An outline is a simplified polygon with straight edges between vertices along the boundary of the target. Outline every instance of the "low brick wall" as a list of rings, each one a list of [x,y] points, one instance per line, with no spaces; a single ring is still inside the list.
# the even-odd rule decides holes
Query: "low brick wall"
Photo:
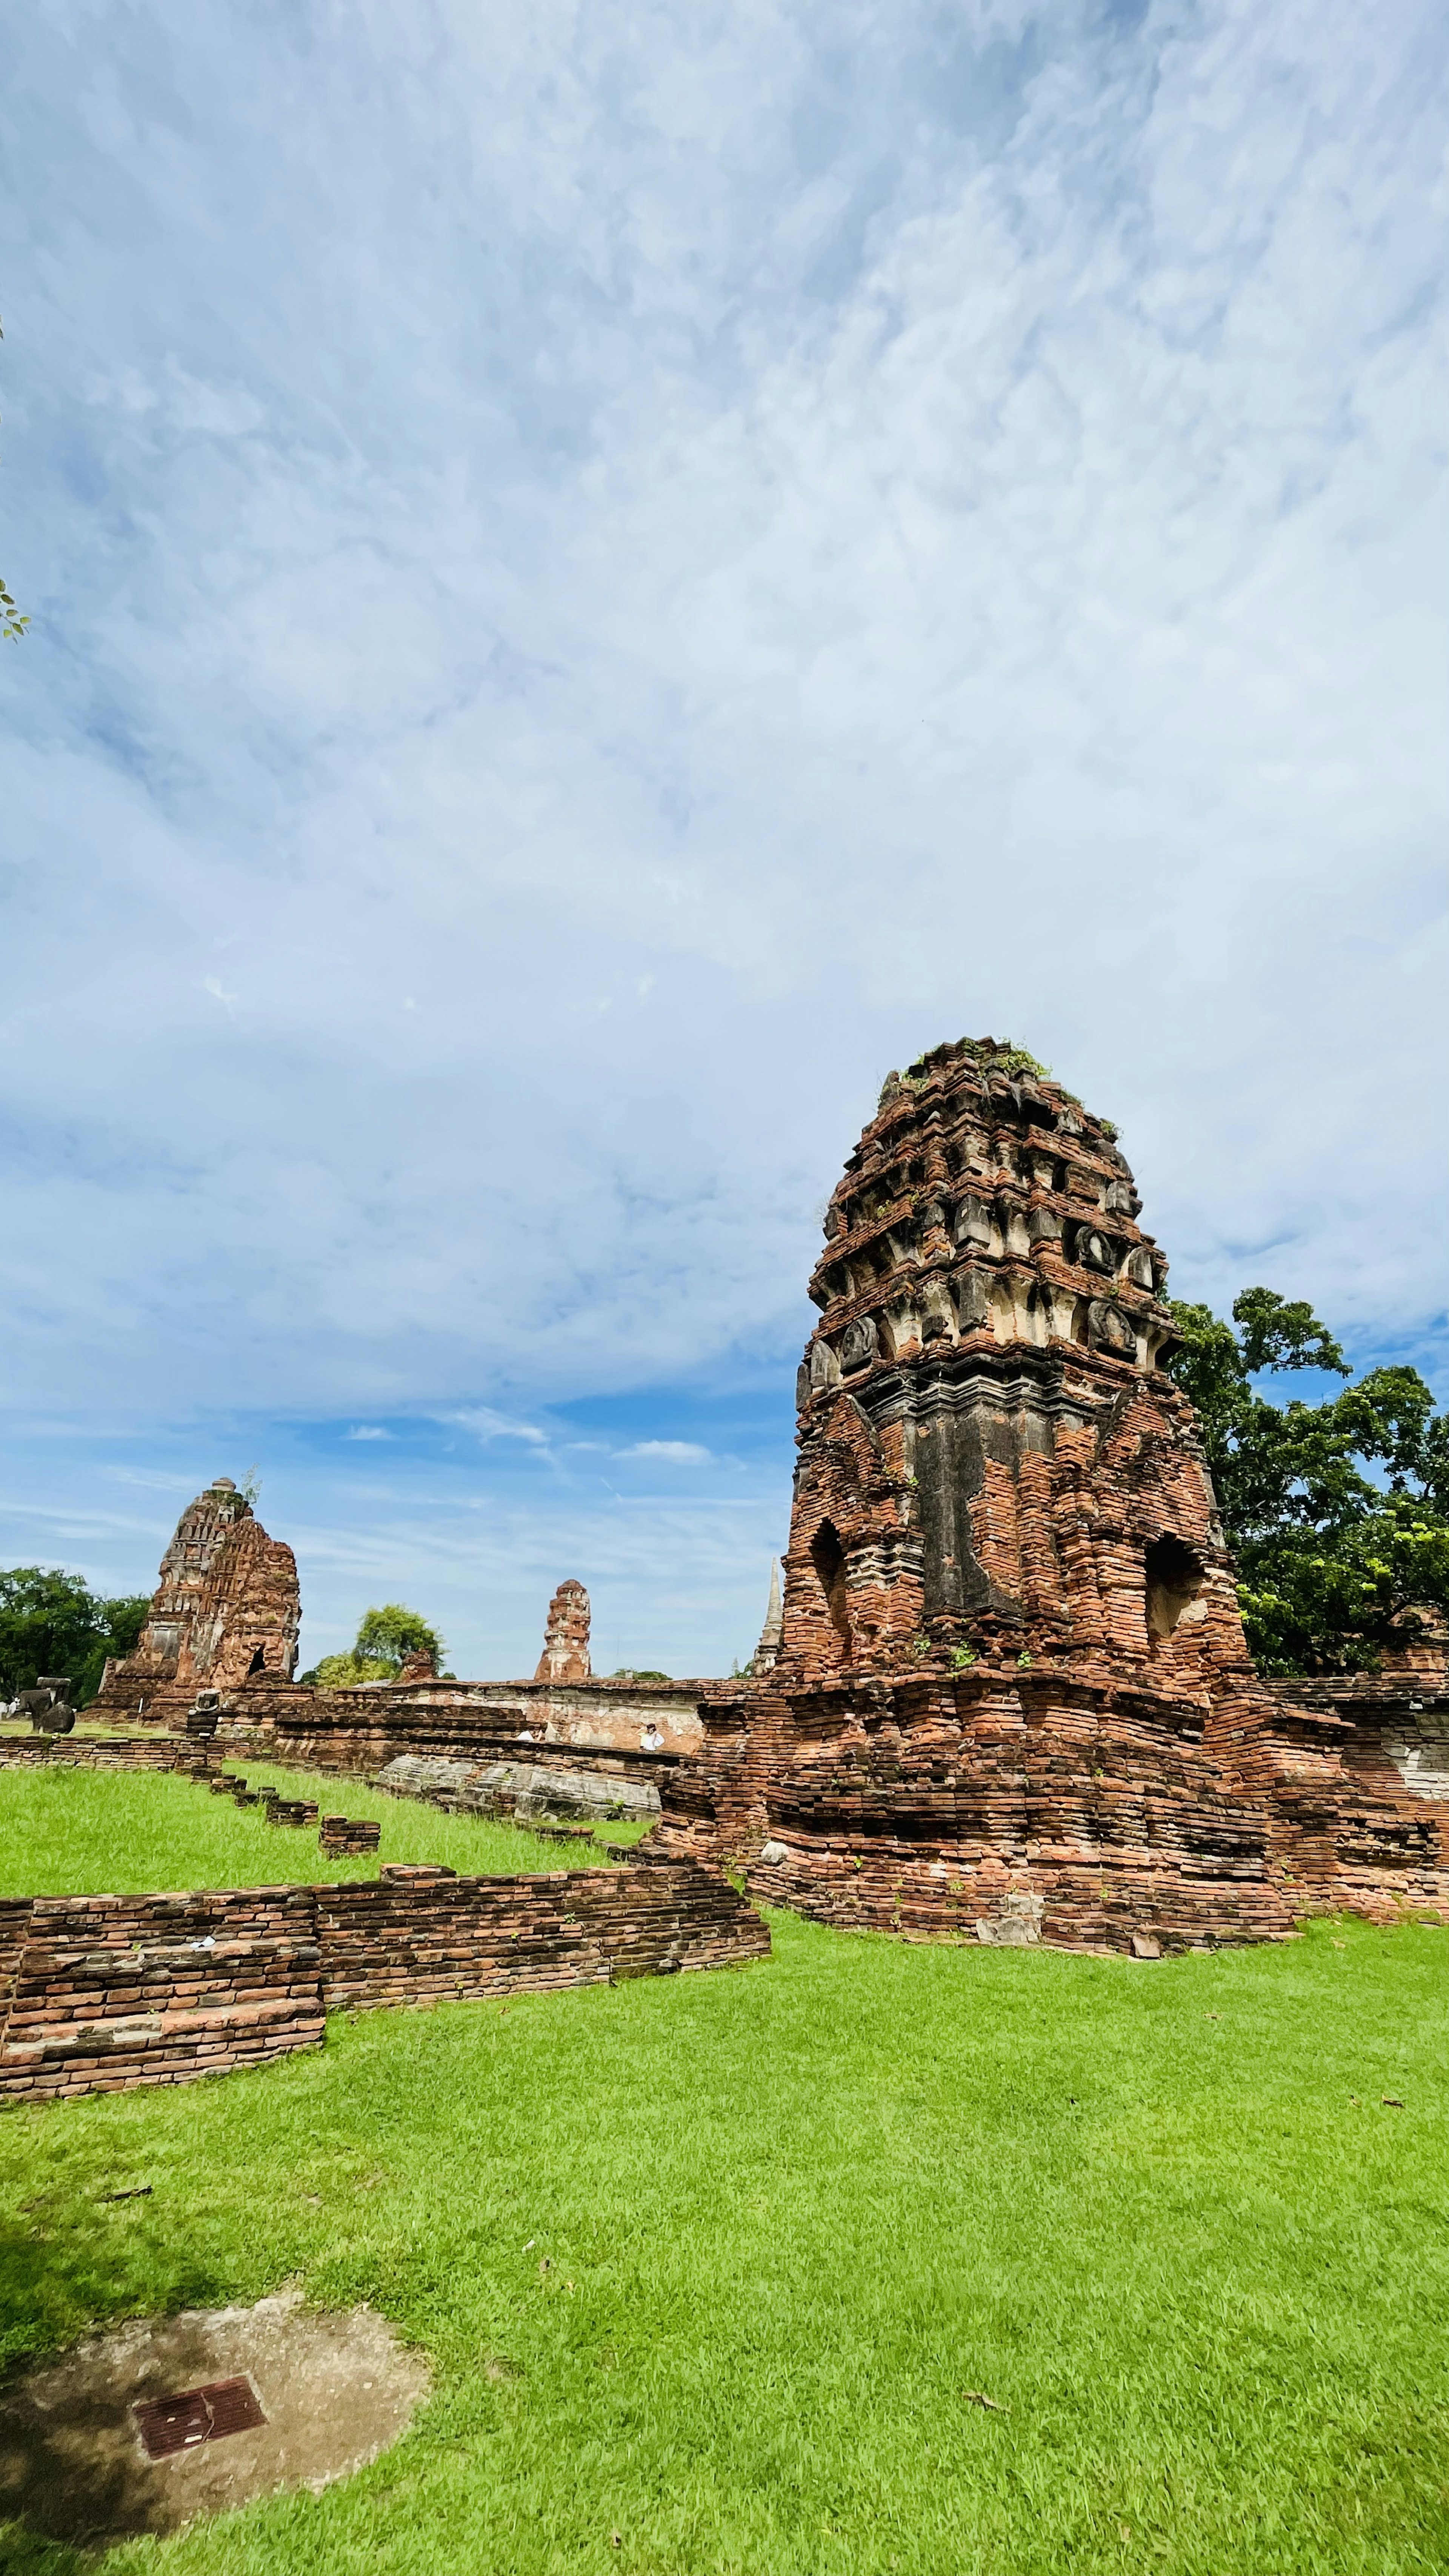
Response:
[[[632,1869],[560,1872],[527,1879],[468,1878],[389,1872],[377,1881],[317,1890],[327,2009],[491,1997],[516,1989],[535,1990],[722,1966],[769,1953],[768,1930],[725,1878],[697,1868],[654,1865]]]
[[[324,2023],[314,1889],[302,1887],[169,1895],[75,1897],[31,1900],[14,1946],[0,2053],[0,2099],[34,2099],[181,2081],[265,2060],[320,2040]]]
[[[0,1769],[41,1766],[94,1768],[106,1770],[188,1771],[202,1763],[205,1748],[183,1736],[88,1737],[83,1735],[57,1736],[41,1735],[0,1735]]]
[[[690,1864],[655,1863],[609,1872],[593,1869],[522,1878],[460,1878],[443,1871],[397,1867],[363,1883],[186,1894],[17,1900],[0,1905],[0,2102],[29,2102],[192,2079],[262,2062],[323,2041],[326,2011],[468,1999],[738,1964],[769,1953],[767,1927],[724,1877]]]

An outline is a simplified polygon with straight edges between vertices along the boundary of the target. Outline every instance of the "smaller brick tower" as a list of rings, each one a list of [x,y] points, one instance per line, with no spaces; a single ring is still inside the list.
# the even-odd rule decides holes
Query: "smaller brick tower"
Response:
[[[548,1607],[543,1651],[534,1678],[538,1682],[581,1683],[591,1679],[590,1636],[591,1616],[588,1592],[582,1583],[570,1578],[559,1585]]]

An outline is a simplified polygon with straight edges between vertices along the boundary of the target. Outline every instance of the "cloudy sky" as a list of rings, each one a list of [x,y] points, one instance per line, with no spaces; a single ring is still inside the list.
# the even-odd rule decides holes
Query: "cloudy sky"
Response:
[[[1028,1044],[1120,1129],[1181,1292],[1223,1301],[1252,1280],[1312,1295],[1360,1355],[1414,1355],[1446,1394],[1443,18],[1431,0],[1055,0],[529,0],[33,0],[9,40],[0,569],[34,624],[0,661],[6,764],[1,1561],[67,1562],[110,1588],[147,1588],[177,1508],[213,1473],[260,1469],[263,1519],[299,1549],[312,1654],[344,1641],[368,1600],[400,1595],[442,1622],[459,1671],[531,1668],[552,1584],[579,1574],[594,1593],[596,1661],[715,1672],[750,1649],[786,1522],[793,1376],[821,1207],[890,1067],[944,1036],[992,1032]]]

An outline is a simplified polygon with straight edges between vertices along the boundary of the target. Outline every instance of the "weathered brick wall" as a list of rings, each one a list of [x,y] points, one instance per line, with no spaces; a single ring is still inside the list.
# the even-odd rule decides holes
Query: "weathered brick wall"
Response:
[[[29,1904],[0,2047],[0,2098],[41,2101],[68,2095],[179,2081],[262,2061],[320,2040],[322,2028],[314,1891],[288,1888],[193,1894],[36,1899]]]
[[[318,1919],[324,1959],[324,1994],[328,2009],[428,2000],[480,1998],[520,1988],[536,1990],[717,1966],[768,1953],[767,1929],[722,1876],[686,1864],[611,1871],[592,1869],[516,1880],[389,1875],[377,1882],[318,1891]]]
[[[722,1876],[690,1865],[560,1873],[539,1878],[487,1879],[397,1868],[372,1883],[190,1894],[21,1900],[0,1908],[0,2101],[42,2102],[79,2094],[185,2081],[274,2058],[322,2042],[327,2010],[478,1997],[736,1964],[769,1954],[767,1927]]]
[[[197,1746],[182,1737],[145,1735],[129,1738],[92,1739],[79,1735],[50,1737],[0,1736],[0,1768],[58,1767],[170,1772],[189,1770],[201,1760]]]
[[[832,1923],[925,1937],[1032,1938],[1071,1948],[1127,1948],[1136,1932],[1175,1946],[1196,1940],[1251,1941],[1288,1935],[1293,1918],[1280,1877],[1269,1866],[1269,1818],[1263,1802],[1234,1784],[1206,1743],[1202,1703],[999,1665],[954,1677],[809,1685],[742,1704],[739,1728],[718,1727],[712,1761],[681,1767],[658,1838],[663,1850],[729,1853],[748,1864],[751,1894]]]

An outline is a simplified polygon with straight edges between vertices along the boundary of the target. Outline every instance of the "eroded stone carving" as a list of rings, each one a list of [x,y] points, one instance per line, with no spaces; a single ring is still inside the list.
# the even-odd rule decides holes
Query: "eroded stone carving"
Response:
[[[1092,1300],[1089,1306],[1089,1337],[1096,1347],[1128,1357],[1135,1355],[1137,1344],[1136,1332],[1128,1315],[1116,1304],[1103,1300]]]
[[[868,1365],[876,1355],[879,1345],[879,1331],[874,1317],[867,1314],[856,1317],[846,1325],[839,1348],[839,1358],[842,1372],[848,1374]]]

